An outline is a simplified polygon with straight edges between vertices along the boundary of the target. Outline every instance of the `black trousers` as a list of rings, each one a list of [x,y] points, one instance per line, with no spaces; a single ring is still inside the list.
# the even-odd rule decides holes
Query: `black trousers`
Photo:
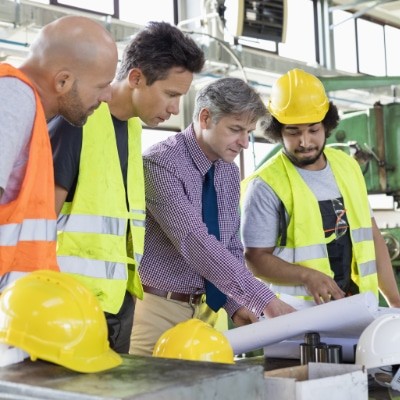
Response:
[[[135,303],[134,304],[133,296],[126,290],[123,303],[118,313],[116,314],[104,313],[106,318],[108,329],[108,338],[111,348],[118,353],[123,354],[128,354],[130,345],[130,339],[133,323],[133,319]]]

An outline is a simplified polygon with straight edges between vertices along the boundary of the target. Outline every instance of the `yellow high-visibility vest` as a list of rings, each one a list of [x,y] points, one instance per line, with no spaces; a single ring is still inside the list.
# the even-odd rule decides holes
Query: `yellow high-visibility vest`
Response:
[[[145,225],[145,209],[144,178],[141,152],[141,124],[139,118],[133,118],[128,121],[128,152],[127,195],[125,188],[119,158],[113,122],[107,104],[102,103],[84,126],[78,179],[75,194],[72,202],[65,202],[58,220],[58,241],[57,258],[61,270],[72,274],[89,288],[98,297],[104,311],[114,314],[118,312],[122,304],[126,290],[138,297],[143,298],[143,291],[138,272],[138,268],[143,254]],[[131,238],[127,237],[128,220]]]
[[[273,254],[290,263],[312,268],[333,277],[333,272],[330,267],[326,244],[334,239],[334,233],[329,238],[325,238],[322,219],[317,199],[286,155],[281,150],[242,182],[242,197],[249,182],[256,177],[260,178],[270,186],[282,202],[289,217],[289,223],[287,229],[287,243],[281,247],[279,237]],[[344,200],[352,245],[353,255],[351,270],[351,278],[358,285],[360,292],[372,291],[378,297],[378,284],[371,218],[365,181],[357,162],[342,151],[326,147],[324,151]],[[303,286],[279,285],[272,284],[271,289],[277,293],[284,293],[309,299],[310,297]]]

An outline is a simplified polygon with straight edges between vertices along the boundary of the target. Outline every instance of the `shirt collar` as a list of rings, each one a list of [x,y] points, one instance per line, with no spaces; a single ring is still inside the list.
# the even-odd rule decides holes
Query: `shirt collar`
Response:
[[[190,155],[194,163],[202,175],[204,176],[211,167],[213,163],[209,160],[201,149],[196,139],[195,133],[194,131],[193,124],[189,125],[183,132],[184,137]],[[214,164],[217,166],[221,160],[217,160]]]

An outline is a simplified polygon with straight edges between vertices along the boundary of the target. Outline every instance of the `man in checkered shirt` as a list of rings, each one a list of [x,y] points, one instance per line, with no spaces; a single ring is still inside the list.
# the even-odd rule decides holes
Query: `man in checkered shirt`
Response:
[[[202,300],[207,280],[227,296],[223,307],[237,326],[257,321],[260,316],[273,317],[295,311],[292,307],[278,299],[265,284],[254,277],[245,264],[242,245],[239,235],[240,218],[239,214],[240,174],[234,160],[249,143],[249,134],[255,129],[257,121],[266,114],[265,106],[256,91],[239,78],[222,78],[211,83],[200,90],[196,97],[192,124],[185,130],[153,146],[144,153],[147,213],[144,255],[139,270],[144,289],[144,299],[136,304],[130,350],[131,355],[150,355],[157,340],[162,333],[180,322],[194,317],[202,319]],[[210,234],[202,218],[202,190],[205,175],[212,165],[216,166],[214,184],[217,197],[220,240]]]

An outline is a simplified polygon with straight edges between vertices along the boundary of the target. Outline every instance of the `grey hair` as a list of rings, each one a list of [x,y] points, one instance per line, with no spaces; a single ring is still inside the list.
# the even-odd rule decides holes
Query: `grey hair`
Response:
[[[254,122],[267,114],[266,107],[259,94],[248,84],[242,79],[230,77],[225,77],[212,82],[199,90],[196,96],[193,115],[193,121],[196,122],[202,109],[207,108],[210,112],[213,123],[218,123],[221,118],[227,115],[248,115],[251,121]]]

